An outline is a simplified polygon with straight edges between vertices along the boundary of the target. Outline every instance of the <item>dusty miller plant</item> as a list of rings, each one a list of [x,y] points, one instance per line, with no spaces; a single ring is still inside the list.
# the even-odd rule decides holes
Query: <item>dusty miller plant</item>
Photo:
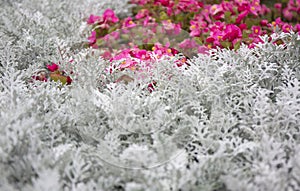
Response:
[[[90,1],[84,5],[77,1],[55,1],[35,0],[11,1],[7,0],[0,3],[0,168],[0,190],[119,190],[134,191],[175,190],[180,191],[197,190],[265,190],[276,191],[300,189],[299,137],[300,111],[300,40],[298,34],[274,34],[273,41],[277,38],[283,39],[284,45],[275,45],[266,37],[262,37],[264,42],[252,50],[243,45],[237,52],[224,49],[210,51],[209,55],[198,55],[189,61],[189,66],[179,68],[174,65],[175,58],[154,61],[151,73],[143,76],[130,72],[118,73],[111,75],[105,70],[110,64],[99,57],[99,52],[91,49],[84,49],[82,45],[86,38],[84,20],[87,15],[96,11],[111,6],[121,14],[127,14],[123,6],[110,1],[104,2]],[[31,82],[31,77],[37,70],[41,70],[51,61],[60,62],[61,66],[73,79],[72,85],[64,86],[57,82]],[[114,83],[123,73],[136,79],[128,84]],[[155,90],[150,93],[147,88],[149,83],[155,81]]]

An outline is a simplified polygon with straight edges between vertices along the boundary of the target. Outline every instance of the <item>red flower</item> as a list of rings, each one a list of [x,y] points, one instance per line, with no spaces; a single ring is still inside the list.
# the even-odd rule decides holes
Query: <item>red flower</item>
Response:
[[[68,75],[66,81],[67,85],[71,84],[72,80]]]
[[[59,66],[57,64],[53,63],[51,65],[47,65],[48,70],[52,72],[53,72],[59,69]]]

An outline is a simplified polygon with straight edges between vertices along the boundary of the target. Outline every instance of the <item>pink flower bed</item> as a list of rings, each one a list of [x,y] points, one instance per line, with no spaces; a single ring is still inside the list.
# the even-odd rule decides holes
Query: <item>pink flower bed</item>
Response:
[[[155,55],[155,59],[166,58],[171,58],[181,52],[187,57],[175,61],[177,66],[182,66],[188,57],[198,53],[207,54],[208,50],[216,48],[226,48],[235,50],[239,49],[241,43],[246,44],[249,48],[253,48],[262,41],[260,35],[270,35],[279,29],[287,33],[293,31],[300,34],[300,0],[290,0],[286,3],[275,3],[272,8],[260,3],[260,0],[235,0],[223,1],[220,3],[205,3],[199,0],[131,0],[131,3],[137,5],[132,9],[133,17],[120,18],[110,9],[105,10],[102,15],[90,15],[86,22],[92,27],[91,35],[88,38],[88,45],[93,48],[105,50],[102,57],[112,62],[119,62],[119,65],[108,69],[108,72],[119,71],[126,69],[135,71],[144,69],[138,64],[141,62],[148,63],[145,67],[150,67]],[[58,66],[52,65],[48,66],[48,70],[56,75],[55,78],[50,76],[52,80],[62,80],[69,85],[71,83],[71,79],[58,71]],[[162,43],[159,39],[164,39],[167,35],[169,41]],[[46,81],[45,77],[34,77],[38,80]],[[176,47],[171,43],[172,39],[176,39]],[[133,40],[140,38],[138,44]],[[147,29],[151,32],[145,31],[139,29]],[[278,45],[283,42],[277,41]]]

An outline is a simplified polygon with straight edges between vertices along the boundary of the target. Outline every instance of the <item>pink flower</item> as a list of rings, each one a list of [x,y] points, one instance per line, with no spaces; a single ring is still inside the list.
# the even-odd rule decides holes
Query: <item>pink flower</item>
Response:
[[[201,32],[198,22],[196,22],[192,20],[191,22],[190,20],[190,29],[191,33],[190,31],[190,36],[195,37],[196,36],[200,36]]]
[[[274,4],[274,8],[275,8],[279,11],[281,11],[282,7],[282,4],[280,3],[276,3]]]
[[[208,54],[206,55],[210,54],[208,52],[209,49],[205,46],[199,46],[198,49],[198,53],[203,54]]]
[[[51,65],[47,65],[48,70],[52,72],[53,72],[59,69],[59,66],[57,64],[53,63]]]
[[[241,30],[242,31],[246,29],[247,29],[247,24],[243,23],[239,25],[239,27]]]
[[[300,34],[300,24],[296,24],[294,27],[294,29],[297,33],[298,31],[299,36]]]
[[[286,23],[284,23],[282,27],[283,32],[286,32],[287,33],[291,31],[292,30],[292,26],[290,24]]]
[[[261,11],[260,0],[253,0],[250,6],[249,10],[253,15],[258,16],[258,13]]]
[[[260,21],[260,25],[263,26],[267,26],[268,22],[268,20],[264,19]]]
[[[284,8],[283,10],[283,14],[286,19],[288,20],[292,20],[293,16],[293,14],[290,10],[289,8]]]
[[[123,27],[130,28],[137,26],[136,25],[132,20],[132,19],[133,18],[129,17],[125,19],[123,25]]]
[[[267,6],[263,4],[262,6],[261,4],[261,10],[260,8],[259,14],[264,15],[265,15],[271,12],[270,8],[266,7]]]
[[[108,10],[107,8],[103,14],[103,18],[106,22],[107,21],[115,23],[119,21],[118,16],[117,18],[113,10],[109,9]]]
[[[123,50],[112,58],[111,57],[110,62],[115,61],[113,60],[118,60],[123,59],[131,56],[129,55],[131,54],[129,54],[131,50],[129,49],[123,49]]]
[[[183,12],[196,12],[204,5],[200,2],[195,0],[179,0],[178,4],[177,5],[177,9]]]
[[[128,57],[123,61],[121,62],[118,68],[121,69],[129,68],[133,69],[133,67],[138,63],[132,60]]]
[[[180,34],[181,30],[181,25],[179,24],[175,24],[170,21],[172,20],[168,20],[166,21],[162,21],[162,23],[164,27],[168,34],[176,35]]]
[[[242,23],[241,22],[249,13],[250,12],[246,10],[244,11],[238,15],[237,19],[236,20],[236,24]]]
[[[217,46],[221,46],[221,45],[220,41],[222,40],[224,36],[224,32],[217,29],[215,30],[213,30],[210,34],[210,36],[206,38],[206,42],[211,44],[212,45],[211,48],[213,48]]]
[[[101,18],[102,17],[98,16],[91,14],[89,18],[87,19],[87,23],[90,24],[95,24],[96,22],[101,20]]]
[[[91,34],[92,35],[88,37],[89,44],[91,45],[95,43],[96,43],[96,31],[92,31]]]
[[[189,49],[197,47],[197,43],[193,40],[189,39],[187,39],[183,40],[179,45],[179,48],[184,49]]]
[[[223,7],[222,6],[218,4],[215,4],[211,6],[210,9],[210,13],[211,15],[215,15],[221,12],[223,13],[224,11],[223,12]]]
[[[158,5],[161,5],[167,7],[172,7],[174,4],[174,2],[169,0],[155,0],[154,3]]]
[[[150,58],[149,52],[146,50],[141,50],[137,49],[139,50],[131,51],[130,54],[131,56],[137,58],[141,60],[149,60]]]
[[[223,36],[223,40],[228,40],[230,42],[234,41],[233,40],[242,38],[242,34],[241,29],[237,26],[233,24],[228,24],[225,29],[224,31],[225,35]]]
[[[254,35],[257,36],[261,35],[261,27],[257,26],[252,26],[252,28],[251,28]]]
[[[135,17],[136,19],[140,19],[148,16],[150,12],[148,11],[150,10],[145,9],[141,9],[137,14]]]
[[[144,5],[146,4],[150,1],[148,0],[131,0],[130,4],[131,3],[133,4]]]
[[[256,38],[255,36],[252,40],[252,46],[251,44],[249,48],[251,48],[255,47],[255,44],[263,43],[262,39],[258,36]]]

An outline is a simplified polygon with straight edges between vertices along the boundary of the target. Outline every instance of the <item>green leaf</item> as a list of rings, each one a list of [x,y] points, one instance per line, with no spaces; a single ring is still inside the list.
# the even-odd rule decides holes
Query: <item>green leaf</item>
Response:
[[[234,46],[234,50],[236,50],[240,48],[241,42],[239,40]]]
[[[63,85],[67,83],[67,77],[61,75],[57,73],[51,73],[50,76],[51,80],[55,81],[57,81],[55,82],[60,81]]]
[[[230,42],[226,41],[221,41],[220,44],[225,48],[229,48],[231,44]]]

